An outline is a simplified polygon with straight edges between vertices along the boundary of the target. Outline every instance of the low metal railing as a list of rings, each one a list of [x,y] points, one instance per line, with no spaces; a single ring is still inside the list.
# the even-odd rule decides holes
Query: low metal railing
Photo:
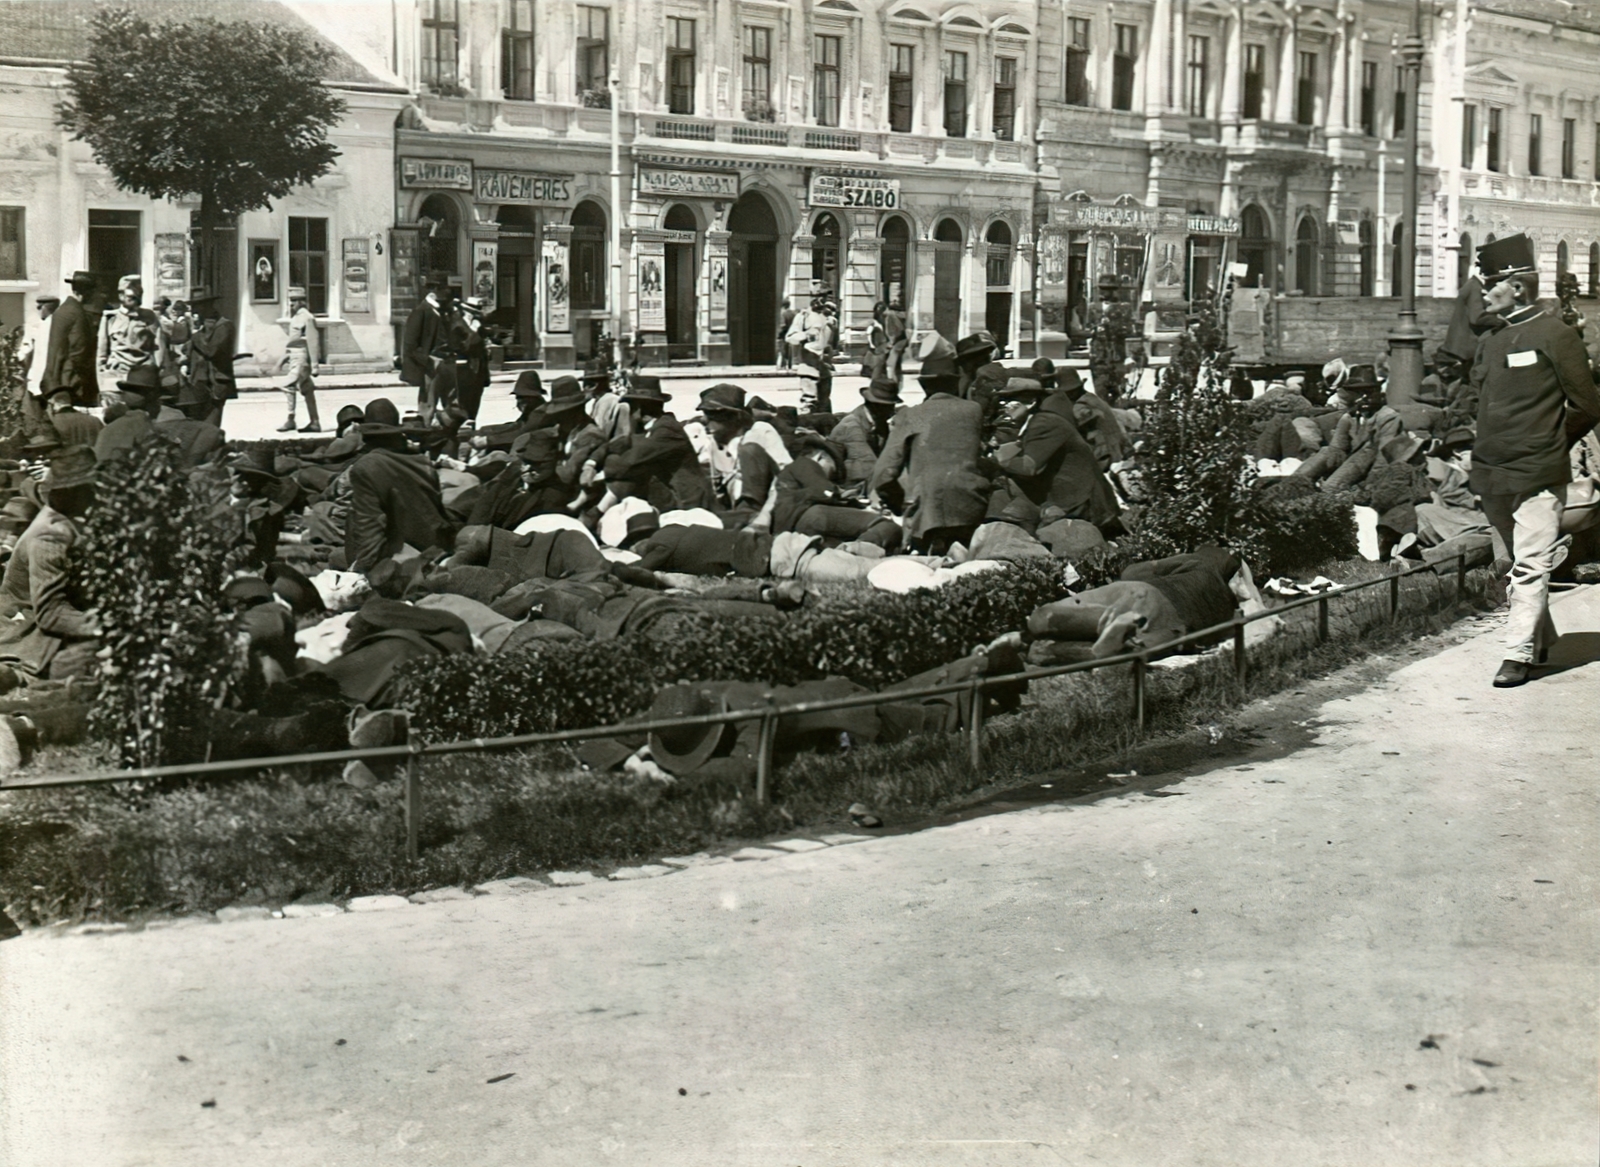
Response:
[[[1152,655],[1165,655],[1175,648],[1231,634],[1234,677],[1241,686],[1249,673],[1244,629],[1252,623],[1314,604],[1317,608],[1317,641],[1329,639],[1329,601],[1386,584],[1390,619],[1398,616],[1401,579],[1438,569],[1440,564],[1425,563],[1350,585],[1343,585],[1198,630],[1153,648],[1072,663],[989,675],[980,666],[971,677],[951,683],[857,694],[780,706],[769,692],[765,706],[704,714],[556,731],[432,743],[413,739],[409,744],[67,775],[12,776],[0,782],[2,790],[219,775],[309,765],[380,761],[405,761],[404,790],[407,860],[416,861],[422,808],[420,764],[421,758],[508,750],[689,727],[760,721],[754,797],[764,805],[772,788],[773,756],[779,718],[960,695],[964,736],[971,768],[981,770],[986,691],[1048,678],[1128,665],[1132,675],[1132,715],[1137,729],[1144,729],[1146,674]],[[1456,601],[1464,597],[1467,566],[1464,553],[1456,557]]]

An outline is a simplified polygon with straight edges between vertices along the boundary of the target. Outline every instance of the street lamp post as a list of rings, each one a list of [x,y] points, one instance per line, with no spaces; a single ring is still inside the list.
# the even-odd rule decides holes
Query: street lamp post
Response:
[[[622,174],[620,156],[620,103],[621,87],[618,72],[613,64],[608,76],[608,87],[610,102],[610,191],[611,195],[610,236],[610,250],[611,258],[608,283],[608,295],[610,311],[611,352],[602,355],[620,364],[620,348],[623,319],[622,299],[623,291],[621,244],[622,236]]]
[[[1417,322],[1416,297],[1416,240],[1419,194],[1418,156],[1420,147],[1419,124],[1420,86],[1424,46],[1421,23],[1421,0],[1414,5],[1412,27],[1402,47],[1405,82],[1406,149],[1404,163],[1402,225],[1398,263],[1400,307],[1397,327],[1389,336],[1390,371],[1387,392],[1388,403],[1393,406],[1409,404],[1415,401],[1423,375],[1423,334]]]

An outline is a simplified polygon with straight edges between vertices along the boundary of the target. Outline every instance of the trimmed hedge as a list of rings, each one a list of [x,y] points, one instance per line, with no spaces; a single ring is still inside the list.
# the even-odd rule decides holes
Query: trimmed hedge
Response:
[[[837,675],[875,690],[947,663],[1021,625],[1034,608],[1067,593],[1067,564],[1054,559],[1027,561],[957,581],[944,588],[901,595],[871,592],[845,598],[828,598],[782,619],[721,617],[699,612],[671,620],[665,635],[635,634],[604,642],[558,642],[494,656],[465,655],[414,659],[399,673],[421,733],[436,740],[542,732],[615,722],[645,711],[658,688],[680,682],[707,680],[759,681],[785,685]]]

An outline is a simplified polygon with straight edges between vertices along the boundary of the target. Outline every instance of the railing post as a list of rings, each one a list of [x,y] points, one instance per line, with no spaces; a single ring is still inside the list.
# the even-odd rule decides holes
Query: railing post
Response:
[[[1400,580],[1399,569],[1395,568],[1389,580],[1389,608],[1391,620],[1397,619],[1400,595]]]
[[[1245,624],[1242,614],[1234,617],[1233,634],[1233,661],[1236,682],[1242,686],[1247,678],[1247,660],[1245,642]]]
[[[419,838],[422,809],[420,778],[420,755],[416,752],[420,747],[421,742],[411,736],[408,730],[408,744],[413,752],[406,758],[404,778],[404,811],[406,834],[406,854],[408,863],[417,863],[419,856]]]
[[[986,657],[978,655],[975,674],[971,682],[968,697],[967,738],[969,766],[974,774],[982,772],[982,742],[986,694],[983,684],[983,677],[986,670]]]
[[[1136,730],[1142,732],[1145,726],[1145,704],[1147,657],[1141,653],[1132,663],[1132,686],[1133,714]]]
[[[758,738],[755,800],[757,805],[767,805],[772,785],[772,767],[778,719],[774,705],[775,695],[769,691],[764,694],[768,708],[761,716]]]
[[[1329,603],[1326,593],[1318,597],[1317,609],[1317,638],[1319,643],[1326,643],[1330,638],[1329,621]]]

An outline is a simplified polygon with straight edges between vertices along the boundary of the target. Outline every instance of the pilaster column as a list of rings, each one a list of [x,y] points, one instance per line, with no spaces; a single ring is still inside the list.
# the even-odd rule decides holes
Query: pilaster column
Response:
[[[1244,12],[1241,5],[1235,4],[1230,14],[1226,40],[1220,108],[1220,119],[1226,130],[1238,126],[1242,106],[1242,77]]]
[[[1325,119],[1329,135],[1342,135],[1346,130],[1348,122],[1349,25],[1342,21],[1335,32],[1331,64],[1332,73],[1328,115]]]
[[[1286,6],[1286,13],[1289,23],[1280,36],[1279,68],[1273,106],[1273,120],[1279,123],[1292,123],[1295,119],[1294,107],[1298,58],[1297,23],[1297,8]]]
[[[1154,0],[1149,42],[1145,56],[1145,67],[1143,71],[1143,107],[1147,118],[1159,118],[1167,106],[1167,80],[1170,50],[1169,33],[1172,0]]]
[[[1171,36],[1166,106],[1169,113],[1184,113],[1186,97],[1186,71],[1187,54],[1186,3],[1179,2],[1174,6],[1170,20]]]

